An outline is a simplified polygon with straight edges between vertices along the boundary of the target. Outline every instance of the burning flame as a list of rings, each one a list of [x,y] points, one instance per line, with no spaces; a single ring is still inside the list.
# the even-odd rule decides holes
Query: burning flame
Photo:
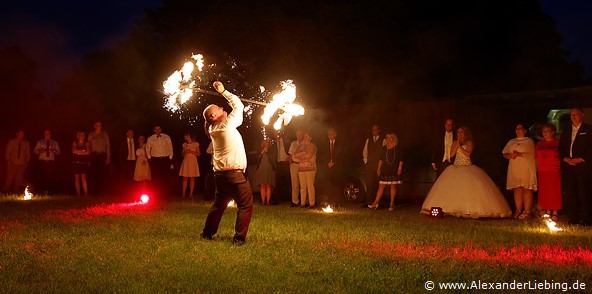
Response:
[[[173,112],[179,110],[181,105],[188,101],[193,96],[193,89],[195,86],[195,81],[192,75],[196,66],[198,71],[202,72],[204,65],[203,54],[198,54],[191,57],[195,61],[187,61],[180,70],[174,71],[163,83],[163,92],[166,96],[165,108]]]
[[[233,200],[232,200],[228,203],[228,207],[233,207],[235,205],[235,201]]]
[[[293,103],[296,98],[296,87],[291,79],[285,81],[281,82],[282,91],[279,93],[274,95],[273,98],[265,108],[264,113],[261,118],[265,125],[269,125],[271,118],[280,108],[284,113],[279,114],[277,119],[273,125],[274,129],[279,130],[284,124],[284,126],[288,125],[293,117],[304,114],[304,107]]]
[[[25,192],[24,198],[22,199],[27,200],[31,200],[31,199],[33,195],[28,191],[29,187],[28,185],[25,189],[24,194]]]
[[[149,200],[149,196],[146,194],[142,194],[140,199],[142,203],[146,204]]]
[[[217,95],[218,93],[201,89],[197,87],[197,82],[202,82],[203,77],[195,72],[202,72],[205,65],[204,55],[200,54],[192,55],[190,60],[184,63],[181,69],[174,71],[163,83],[163,93],[165,96],[165,103],[164,107],[171,112],[177,112],[181,110],[181,106],[191,99],[195,92]],[[287,126],[294,116],[304,115],[304,108],[294,103],[296,96],[296,87],[291,80],[287,80],[280,83],[282,90],[273,96],[271,102],[267,103],[259,101],[241,98],[241,100],[254,104],[262,105],[266,105],[262,117],[263,123],[267,126],[274,115],[278,113],[273,126],[277,131],[283,126]],[[250,116],[253,110],[249,105],[243,110]],[[265,87],[259,85],[260,94],[266,94]],[[234,63],[232,68],[237,67]]]
[[[556,222],[552,220],[548,214],[544,214],[543,217],[544,221],[548,227],[550,231],[563,231],[563,229],[559,227],[556,226]]]
[[[327,213],[331,213],[334,212],[334,211],[330,205],[326,205],[328,206],[322,208],[323,212]]]

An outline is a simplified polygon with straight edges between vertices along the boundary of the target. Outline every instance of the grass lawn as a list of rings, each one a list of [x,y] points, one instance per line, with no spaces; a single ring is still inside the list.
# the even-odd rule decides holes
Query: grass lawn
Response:
[[[154,292],[279,293],[378,293],[387,292],[426,293],[426,286],[434,285],[434,292],[441,292],[439,283],[468,283],[464,286],[482,289],[501,287],[527,288],[511,292],[532,292],[536,289],[554,288],[556,293],[575,286],[588,294],[592,288],[592,229],[566,225],[560,220],[563,232],[550,232],[541,219],[513,220],[433,219],[419,214],[420,206],[401,204],[392,212],[385,210],[372,211],[355,205],[343,207],[330,214],[321,211],[289,207],[287,203],[273,206],[255,206],[247,243],[241,246],[233,245],[231,241],[237,208],[228,208],[215,241],[203,240],[199,236],[209,207],[208,203],[157,202],[152,201],[145,205],[117,202],[107,198],[55,196],[24,201],[11,197],[0,199],[0,286],[2,293],[91,293],[114,292],[150,293]]]

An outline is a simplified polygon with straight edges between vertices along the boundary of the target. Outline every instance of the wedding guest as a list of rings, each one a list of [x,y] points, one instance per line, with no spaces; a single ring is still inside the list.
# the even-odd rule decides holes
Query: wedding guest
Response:
[[[50,130],[46,129],[43,133],[44,138],[37,141],[33,152],[38,155],[39,163],[38,169],[39,173],[39,191],[42,191],[47,194],[55,192],[56,156],[60,154],[60,148],[58,142],[52,139]]]
[[[301,199],[300,200],[300,207],[314,208],[316,203],[315,192],[315,177],[317,170],[316,162],[317,146],[311,142],[312,138],[309,132],[304,132],[302,142],[296,150],[292,157],[298,160],[299,169],[298,170],[299,182]]]
[[[26,170],[29,162],[30,162],[30,144],[25,138],[24,140],[25,134],[23,130],[18,130],[16,133],[16,138],[9,140],[6,146],[5,155],[5,159],[7,162],[6,177],[3,189],[3,193],[18,193],[23,192],[25,183],[24,179]]]
[[[430,190],[422,206],[421,213],[430,216],[432,207],[440,207],[445,214],[457,217],[472,218],[501,218],[510,217],[512,213],[510,208],[504,197],[489,176],[480,168],[472,164],[471,157],[474,147],[472,135],[468,127],[459,127],[457,130],[457,140],[454,141],[451,150],[451,156],[455,158],[454,164],[445,169]]]
[[[147,156],[149,160],[151,168],[151,172],[153,183],[153,187],[158,190],[161,194],[167,194],[172,189],[169,186],[169,179],[171,175],[171,171],[174,167],[172,162],[173,156],[173,151],[172,142],[170,138],[167,134],[163,133],[160,125],[155,125],[153,128],[154,134],[149,137],[146,144]]]
[[[569,224],[575,224],[585,226],[592,225],[592,125],[583,122],[585,112],[580,108],[571,108],[570,117],[572,125],[563,130],[560,138],[558,147],[562,164],[562,170],[564,178],[564,188],[566,203],[566,208],[569,212]]]
[[[434,171],[436,171],[436,180],[444,170],[446,168],[451,165],[454,159],[451,155],[451,147],[453,142],[456,138],[453,130],[454,126],[454,120],[449,118],[450,119],[446,119],[444,126],[444,132],[442,133],[439,132],[437,136],[435,136],[435,141],[433,149],[431,166]]]
[[[90,143],[86,140],[86,136],[83,131],[79,131],[76,135],[76,140],[72,144],[73,163],[74,183],[77,195],[77,196],[81,196],[81,187],[85,197],[88,196],[88,188],[87,175],[89,170],[90,162]]]
[[[270,205],[270,202],[272,191],[276,184],[276,176],[275,172],[277,164],[276,161],[275,149],[271,148],[271,141],[269,138],[265,138],[262,142],[259,150],[259,154],[257,162],[257,167],[253,177],[253,186],[260,186],[260,191],[262,203],[264,205]]]
[[[390,188],[390,200],[389,211],[394,211],[394,202],[396,195],[396,185],[402,183],[401,178],[403,170],[403,162],[401,152],[395,148],[398,144],[398,138],[395,133],[389,131],[386,135],[386,145],[384,146],[380,156],[376,173],[379,178],[379,185],[375,200],[372,204],[368,205],[369,208],[376,210],[378,207],[387,184]]]
[[[107,177],[107,167],[110,163],[111,157],[111,150],[109,136],[103,129],[102,122],[96,121],[93,126],[95,130],[88,135],[88,142],[90,145],[90,162],[91,160],[90,169],[91,177],[93,181],[93,190],[98,193],[102,193],[106,192],[106,185],[105,181]]]
[[[184,136],[185,143],[183,143],[182,150],[183,160],[180,167],[179,176],[183,177],[182,190],[182,199],[185,199],[188,183],[189,181],[189,199],[193,202],[193,198],[195,183],[195,178],[200,176],[199,167],[197,157],[201,156],[199,144],[196,140],[195,135],[188,132]]]
[[[559,140],[555,138],[555,125],[548,123],[542,126],[543,139],[536,144],[536,155],[538,175],[538,205],[539,209],[543,210],[555,221],[558,217],[558,210],[562,208],[561,176],[559,152],[558,149]]]
[[[299,201],[300,186],[299,173],[299,159],[294,157],[294,154],[299,147],[302,143],[303,139],[303,131],[299,129],[296,132],[296,140],[292,141],[290,145],[288,153],[289,155],[290,170],[291,184],[291,207],[297,207],[304,204]]]
[[[132,129],[128,129],[125,134],[125,138],[121,141],[118,159],[119,157],[120,171],[121,175],[120,176],[124,183],[129,184],[134,177],[136,162],[136,144],[134,135],[134,131]]]
[[[372,199],[376,194],[378,183],[378,177],[376,172],[377,170],[381,152],[386,143],[386,141],[381,134],[381,130],[379,124],[373,124],[370,137],[366,139],[362,154],[363,156],[363,161],[365,165],[365,174],[366,194],[365,205],[371,204]]]
[[[513,190],[516,211],[513,217],[521,219],[527,219],[531,217],[533,206],[533,191],[537,190],[536,166],[535,153],[535,144],[533,140],[526,136],[527,130],[524,124],[517,124],[515,128],[516,138],[509,140],[502,151],[504,158],[509,160],[509,164],[507,174],[507,181],[506,186],[507,190]]]
[[[344,148],[346,146],[343,141],[337,138],[337,131],[333,128],[329,128],[327,131],[327,138],[320,143],[318,160],[319,164],[319,174],[323,181],[321,182],[322,194],[330,201],[336,205],[340,205],[343,199],[340,187],[343,178],[345,162],[346,161]]]
[[[147,152],[145,142],[145,137],[141,135],[138,138],[138,147],[135,152],[136,158],[137,158],[135,164],[134,175],[133,179],[138,183],[142,192],[146,191],[148,182],[151,180],[151,174],[150,167],[147,156],[146,157]]]
[[[272,140],[270,148],[274,149],[274,153],[276,154],[276,185],[274,188],[273,194],[277,196],[273,198],[275,203],[279,200],[279,196],[291,195],[290,161],[289,163],[290,156],[287,151],[284,139],[284,135],[282,131],[277,131],[276,133],[275,140]]]

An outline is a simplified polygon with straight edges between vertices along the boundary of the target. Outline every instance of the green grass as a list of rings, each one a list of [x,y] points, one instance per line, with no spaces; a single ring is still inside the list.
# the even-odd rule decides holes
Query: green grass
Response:
[[[2,293],[46,293],[151,292],[282,293],[312,293],[425,292],[425,281],[444,282],[520,282],[551,281],[563,283],[585,282],[588,290],[592,287],[592,229],[566,225],[563,232],[551,233],[541,220],[481,220],[446,218],[434,219],[419,215],[419,206],[402,205],[393,212],[383,210],[373,211],[353,206],[339,209],[331,215],[317,210],[289,208],[287,204],[265,207],[256,205],[246,245],[238,246],[231,243],[237,208],[228,208],[215,241],[198,238],[210,205],[174,202],[131,205],[113,203],[108,199],[64,197],[37,198],[26,202],[13,197],[0,199],[0,285]]]

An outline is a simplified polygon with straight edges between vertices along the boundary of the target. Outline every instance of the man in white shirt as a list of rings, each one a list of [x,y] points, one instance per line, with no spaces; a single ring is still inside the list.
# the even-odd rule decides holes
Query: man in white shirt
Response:
[[[433,148],[431,166],[436,172],[436,178],[438,178],[445,168],[452,164],[454,157],[450,156],[451,152],[451,148],[452,144],[455,139],[455,135],[453,130],[454,126],[454,122],[453,119],[447,118],[444,125],[445,133],[439,133],[435,137],[435,142]]]
[[[154,134],[147,139],[146,147],[147,157],[150,163],[152,180],[161,193],[165,193],[170,192],[171,187],[169,187],[167,179],[172,175],[171,171],[174,167],[172,162],[173,152],[172,142],[170,138],[167,134],[163,133],[160,125],[155,125],[153,129]]]
[[[215,199],[208,214],[201,237],[205,239],[212,239],[217,232],[224,212],[230,200],[234,199],[238,208],[233,243],[239,245],[245,243],[253,208],[253,198],[250,185],[244,174],[247,167],[246,153],[241,135],[236,128],[242,124],[244,106],[238,97],[226,90],[221,82],[215,81],[214,88],[228,101],[232,111],[228,114],[223,108],[213,104],[207,106],[203,113],[206,122],[205,127],[206,131],[212,140],[213,154],[213,166],[216,190]]]
[[[38,156],[39,162],[38,171],[39,183],[39,187],[38,191],[43,191],[46,195],[51,192],[55,192],[55,181],[56,168],[55,163],[56,155],[60,155],[60,150],[58,142],[51,138],[51,131],[47,129],[43,132],[44,138],[37,141],[36,145],[33,151]]]

